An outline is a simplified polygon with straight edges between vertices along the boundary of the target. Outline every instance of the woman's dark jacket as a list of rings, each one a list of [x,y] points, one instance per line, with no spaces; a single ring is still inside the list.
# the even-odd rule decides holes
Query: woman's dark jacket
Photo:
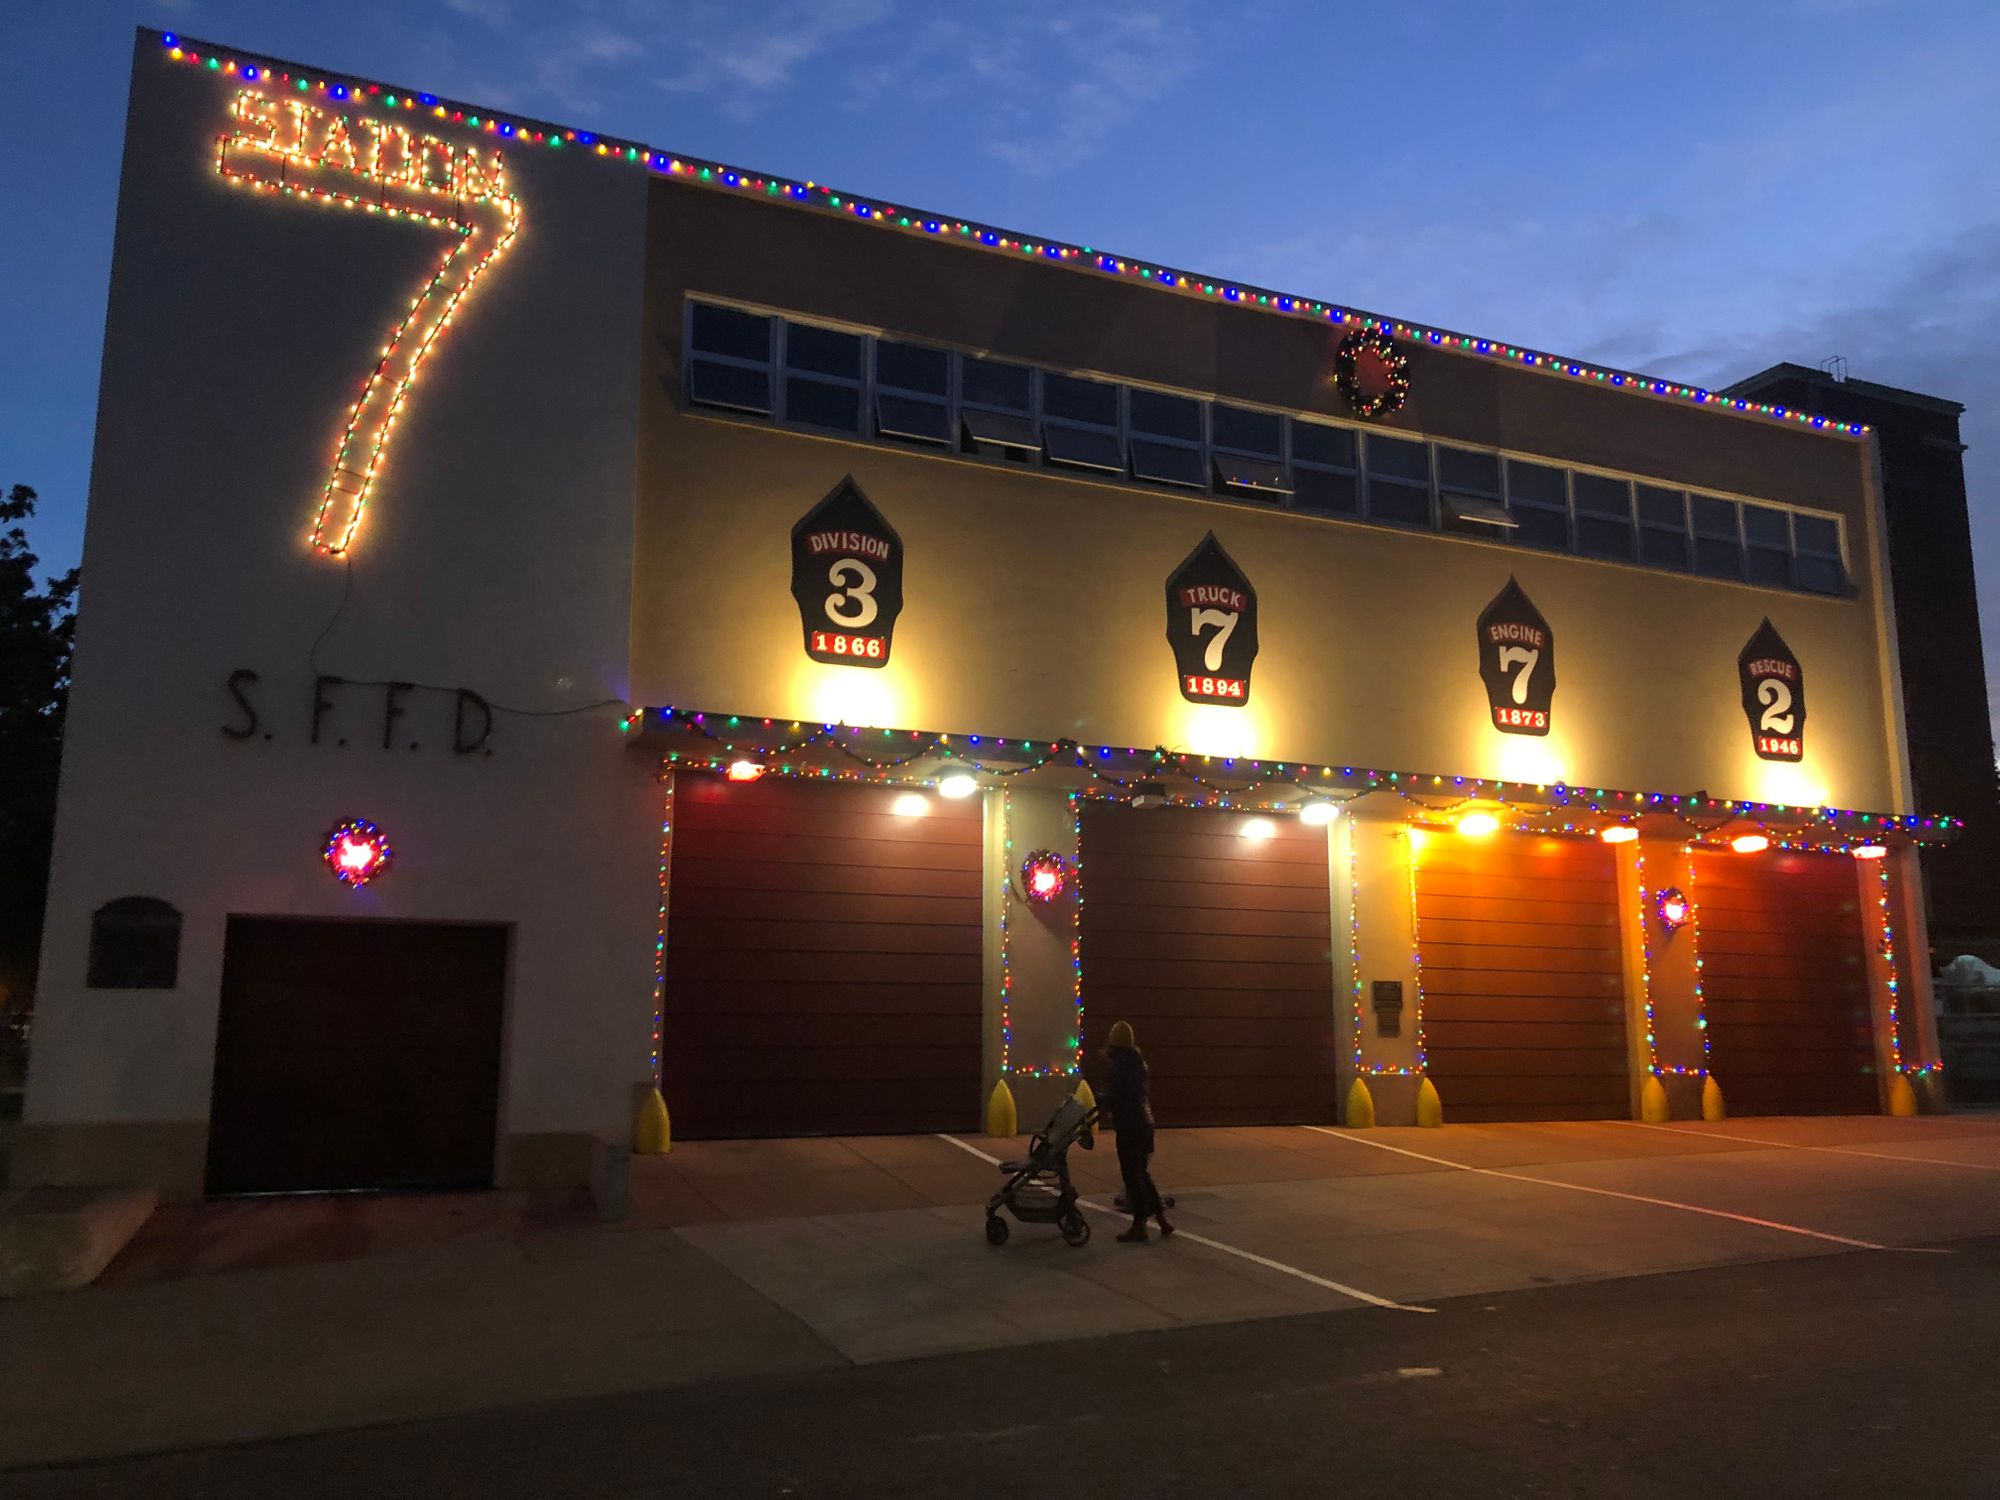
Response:
[[[1148,1070],[1142,1054],[1134,1047],[1112,1047],[1108,1051],[1110,1071],[1103,1105],[1110,1115],[1113,1129],[1123,1138],[1129,1136],[1142,1138],[1150,1144],[1155,1124],[1148,1096]]]

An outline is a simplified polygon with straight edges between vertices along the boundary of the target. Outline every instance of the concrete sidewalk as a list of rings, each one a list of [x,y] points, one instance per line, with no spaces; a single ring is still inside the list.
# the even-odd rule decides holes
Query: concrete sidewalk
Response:
[[[1004,1248],[984,1244],[980,1206],[1000,1176],[976,1155],[1007,1143],[936,1138],[690,1143],[637,1166],[630,1221],[599,1226],[581,1203],[500,1196],[294,1199],[187,1206],[162,1212],[94,1288],[0,1306],[0,1467],[239,1441],[544,1401],[1101,1334],[1344,1308],[1395,1319],[1454,1295],[2000,1234],[2000,1122],[1951,1118],[1739,1122],[1655,1129],[1620,1123],[1327,1133],[1300,1128],[1161,1132],[1157,1175],[1180,1195],[1181,1236],[1139,1247],[1115,1244],[1103,1212],[1091,1245],[1072,1250],[1047,1226],[1018,1225]],[[1117,1176],[1111,1151],[1072,1155],[1085,1194],[1107,1206]],[[1891,1277],[1900,1256],[1876,1256]]]

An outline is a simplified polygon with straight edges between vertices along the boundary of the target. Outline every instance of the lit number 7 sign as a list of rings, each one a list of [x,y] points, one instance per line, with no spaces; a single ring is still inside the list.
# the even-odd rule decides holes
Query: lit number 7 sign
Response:
[[[1506,733],[1540,736],[1549,734],[1556,679],[1555,644],[1552,629],[1513,578],[1488,605],[1477,621],[1480,675],[1487,692],[1493,727]]]
[[[484,160],[471,147],[457,148],[430,135],[417,136],[399,122],[327,111],[303,99],[272,97],[246,87],[233,96],[230,112],[237,128],[217,138],[216,171],[226,182],[448,232],[451,243],[390,333],[346,418],[314,515],[310,538],[315,549],[330,556],[344,555],[352,544],[380,473],[396,426],[421,364],[452,323],[453,315],[483,273],[503,255],[519,232],[521,214],[497,151]]]
[[[1258,651],[1257,600],[1254,588],[1211,531],[1169,576],[1166,585],[1166,623],[1168,640],[1174,652],[1180,692],[1190,702],[1238,707],[1248,702],[1252,666]]]

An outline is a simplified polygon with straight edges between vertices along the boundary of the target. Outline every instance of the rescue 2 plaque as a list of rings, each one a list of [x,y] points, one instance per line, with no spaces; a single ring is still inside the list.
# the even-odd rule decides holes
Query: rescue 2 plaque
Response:
[[[1168,577],[1165,591],[1167,637],[1174,653],[1181,694],[1189,702],[1242,707],[1249,700],[1251,668],[1258,650],[1256,594],[1245,576],[1210,532]]]
[[[1479,671],[1488,696],[1493,727],[1507,733],[1540,736],[1549,734],[1553,695],[1556,687],[1555,652],[1552,629],[1512,576],[1479,617],[1477,627]]]
[[[1795,763],[1802,760],[1806,709],[1802,666],[1767,617],[1739,655],[1739,674],[1742,704],[1750,725],[1755,753],[1763,760]]]
[[[791,592],[799,607],[806,654],[817,663],[883,668],[889,660],[894,625],[903,604],[903,545],[898,535],[849,475],[795,524],[791,536]]]

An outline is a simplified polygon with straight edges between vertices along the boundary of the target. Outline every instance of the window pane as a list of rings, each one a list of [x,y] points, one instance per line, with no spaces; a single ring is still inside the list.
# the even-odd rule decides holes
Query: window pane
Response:
[[[1797,549],[1801,553],[1810,553],[1825,557],[1838,558],[1840,554],[1838,524],[1834,520],[1798,514],[1793,517]]]
[[[1372,476],[1382,476],[1421,482],[1428,488],[1430,474],[1428,451],[1425,444],[1371,434],[1366,442],[1364,453],[1368,473]]]
[[[1509,459],[1507,463],[1507,480],[1510,501],[1538,504],[1567,511],[1568,503],[1564,470]]]
[[[1583,555],[1629,561],[1633,555],[1633,537],[1630,522],[1585,513],[1579,508],[1576,518],[1577,551]]]
[[[1763,546],[1750,546],[1746,552],[1747,573],[1751,582],[1787,588],[1791,584],[1790,551]]]
[[[876,355],[878,384],[940,396],[945,396],[949,357],[944,350],[878,340]]]
[[[1352,430],[1295,420],[1292,432],[1294,461],[1350,468],[1355,467],[1355,435]]]
[[[1131,443],[1131,471],[1135,477],[1203,489],[1207,488],[1201,449],[1154,442],[1135,437]]]
[[[1116,428],[1117,423],[1117,405],[1118,387],[1110,384],[1051,374],[1043,379],[1043,415]]]
[[[1496,497],[1500,494],[1499,455],[1474,452],[1441,446],[1436,449],[1440,488],[1458,490],[1473,494]]]
[[[1573,504],[1580,517],[1585,514],[1615,519],[1621,522],[1629,521],[1631,509],[1630,486],[1628,482],[1588,473],[1572,473]]]
[[[1641,561],[1648,566],[1685,572],[1689,566],[1689,548],[1684,531],[1647,527],[1642,529],[1640,539]]]
[[[1802,589],[1827,594],[1836,594],[1844,591],[1845,581],[1841,564],[1835,559],[1801,555],[1797,559],[1797,586]]]
[[[804,325],[790,324],[787,328],[787,365],[789,369],[834,375],[858,381],[860,377],[862,341],[858,335]]]
[[[1134,389],[1129,394],[1130,425],[1133,432],[1177,438],[1193,442],[1201,441],[1200,404],[1192,399],[1169,396],[1154,392]]]
[[[1695,571],[1706,576],[1725,578],[1740,578],[1742,574],[1741,548],[1733,539],[1697,536],[1695,546]]]
[[[877,429],[879,434],[948,445],[950,438],[947,409],[942,402],[923,401],[886,392],[877,392]]]
[[[1746,505],[1742,508],[1744,537],[1753,546],[1765,546],[1788,550],[1790,543],[1788,516],[1785,512],[1755,505]]]
[[[1023,412],[1030,409],[1030,371],[1027,367],[988,360],[966,358],[962,366],[962,392],[963,400]]]
[[[1292,487],[1286,478],[1283,466],[1273,459],[1218,451],[1213,458],[1217,484],[1228,490],[1255,492],[1269,499],[1290,492]]]
[[[1294,505],[1300,509],[1332,514],[1353,515],[1358,513],[1358,482],[1352,474],[1331,472],[1305,467],[1294,467]]]
[[[1244,410],[1218,404],[1212,407],[1212,439],[1215,446],[1276,458],[1280,450],[1282,420],[1277,414]]]
[[[976,444],[990,444],[1013,450],[1032,451],[1041,446],[1033,423],[1027,417],[985,411],[975,408],[962,408],[960,415],[968,440]]]
[[[692,308],[692,343],[696,351],[769,362],[771,318],[698,302]]]
[[[1736,505],[1732,502],[1697,495],[1690,498],[1690,511],[1695,532],[1700,536],[1729,541],[1732,545],[1738,540]]]
[[[1641,484],[1637,486],[1637,501],[1639,517],[1643,525],[1685,529],[1685,505],[1683,492]]]
[[[858,433],[860,424],[860,391],[858,386],[836,385],[793,376],[786,383],[787,421]]]
[[[1055,423],[1046,423],[1043,434],[1047,456],[1053,462],[1122,474],[1126,468],[1116,433],[1084,428],[1070,427]]]
[[[688,399],[694,403],[769,415],[771,411],[771,381],[767,370],[724,365],[697,359],[690,365]]]
[[[1397,525],[1428,528],[1432,523],[1429,486],[1416,486],[1371,476],[1368,491],[1368,514],[1371,519]],[[1371,438],[1369,447],[1372,453],[1376,440]]]
[[[1509,505],[1510,513],[1517,523],[1512,537],[1522,545],[1552,550],[1567,550],[1570,542],[1567,511],[1518,502]]]

